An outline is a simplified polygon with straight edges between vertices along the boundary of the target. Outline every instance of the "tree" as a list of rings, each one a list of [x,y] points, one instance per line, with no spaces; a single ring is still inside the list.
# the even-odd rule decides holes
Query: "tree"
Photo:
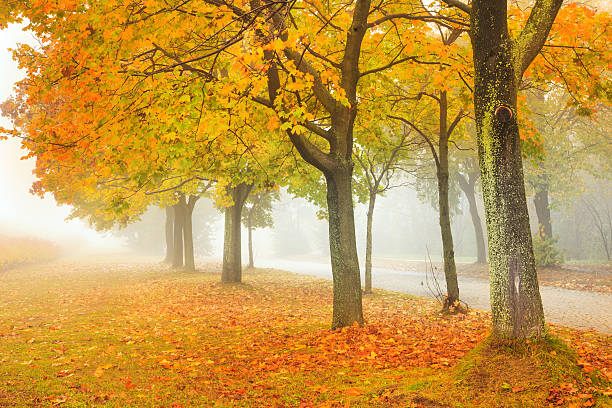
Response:
[[[436,95],[425,92],[421,93],[435,100],[438,106],[438,120],[434,129],[424,130],[423,125],[417,125],[403,117],[391,115],[391,117],[399,120],[411,127],[423,138],[433,158],[435,164],[438,192],[438,201],[439,221],[443,247],[444,270],[447,292],[443,307],[447,310],[455,308],[459,301],[459,289],[454,254],[454,246],[452,234],[449,199],[449,145],[453,131],[465,115],[462,109],[459,110],[450,124],[448,122],[448,95],[446,90],[442,90]]]
[[[247,229],[248,233],[249,268],[254,268],[253,239],[253,230],[259,228],[264,228],[273,227],[274,221],[271,215],[272,207],[272,203],[280,198],[278,190],[271,190],[260,187],[258,191],[251,193],[245,205],[245,210],[242,218],[242,222]]]
[[[544,241],[551,241],[554,237],[550,210],[563,206],[573,197],[582,192],[581,183],[576,182],[587,174],[597,177],[605,177],[605,167],[601,166],[602,159],[610,154],[608,135],[605,129],[603,120],[579,115],[579,109],[568,104],[572,97],[563,89],[550,86],[546,91],[534,90],[528,93],[527,97],[530,113],[528,117],[537,134],[540,151],[536,154],[529,155],[524,167],[527,187],[533,195],[533,201],[538,221],[538,233]],[[604,106],[599,106],[600,116],[605,116],[607,111]]]
[[[22,15],[30,19],[30,27],[47,40],[45,57],[24,52],[23,62],[32,77],[40,76],[45,81],[32,81],[31,92],[36,98],[62,104],[55,117],[40,117],[36,126],[29,129],[37,141],[94,150],[100,155],[95,171],[123,173],[123,166],[131,167],[130,178],[138,189],[150,178],[158,179],[179,168],[185,178],[222,171],[234,139],[244,146],[238,160],[264,148],[271,138],[261,138],[263,127],[284,132],[287,139],[273,148],[295,148],[306,162],[318,169],[326,179],[331,260],[334,283],[333,328],[363,322],[360,283],[355,240],[352,189],[354,124],[366,111],[381,113],[381,109],[368,105],[367,93],[380,91],[378,76],[384,73],[393,77],[394,68],[409,61],[428,60],[439,50],[435,47],[414,50],[415,40],[433,20],[442,22],[452,31],[456,23],[463,32],[467,25],[453,16],[431,13],[419,3],[391,3],[373,4],[368,0],[357,0],[349,6],[337,0],[323,7],[310,3],[266,3],[256,0],[239,4],[230,1],[188,0],[177,3],[165,0],[131,1],[76,1],[65,4],[53,0],[23,1],[10,4],[16,9],[6,18],[2,7],[2,23]],[[453,0],[448,1],[471,13],[476,73],[476,112],[480,130],[494,118],[480,113],[492,111],[503,115],[511,109],[484,108],[488,84],[511,90],[491,99],[509,106],[517,84],[498,82],[496,78],[515,81],[503,62],[511,59],[508,47],[493,75],[487,75],[480,63],[496,57],[485,49],[502,41],[488,42],[489,27],[506,29],[505,1],[485,6],[475,2],[472,9]],[[558,9],[541,0],[518,43],[521,52],[512,54],[522,68],[518,79],[533,57],[531,43],[542,43],[539,26],[550,21],[539,12]],[[489,187],[489,177],[483,177],[485,197],[494,195]],[[505,256],[495,265],[507,267]],[[232,186],[253,180],[232,180]],[[281,133],[276,131],[274,141],[281,141]],[[152,150],[160,156],[149,161]]]
[[[244,17],[256,10],[264,10],[262,21],[253,31],[255,42],[261,44],[263,52],[248,52],[249,60],[260,62],[264,69],[268,99],[263,101],[259,94],[253,96],[263,105],[269,107],[280,121],[290,140],[304,160],[322,172],[326,181],[330,247],[334,292],[332,328],[363,323],[359,267],[356,247],[352,192],[354,125],[357,117],[358,101],[358,86],[362,77],[383,71],[405,61],[403,47],[379,47],[379,35],[373,29],[392,32],[398,28],[387,19],[385,10],[371,10],[370,0],[357,0],[349,15],[342,11],[346,5],[338,3],[322,9],[308,3],[303,4],[309,11],[293,15],[289,4],[270,5],[256,1],[250,2],[250,10],[231,5],[233,17],[242,24]],[[378,66],[372,64],[387,58],[391,62]],[[415,18],[427,20],[427,16],[414,12]],[[182,55],[181,62],[198,57]],[[365,54],[370,64],[359,64]],[[224,43],[222,52],[232,44]],[[338,38],[339,33],[346,37],[344,41]],[[370,16],[379,20],[367,22]],[[332,36],[326,29],[336,31]]]
[[[254,185],[243,182],[233,187],[228,187],[227,191],[231,198],[232,204],[225,208],[225,226],[223,256],[222,282],[229,283],[242,283],[242,262],[241,249],[242,245],[241,236],[241,225],[242,211],[245,203]]]
[[[469,156],[458,162],[458,168],[455,174],[458,185],[464,193],[468,202],[470,214],[474,229],[477,252],[477,263],[487,263],[486,252],[486,247],[484,238],[484,234],[476,200],[476,184],[479,179],[479,171],[477,162],[473,157]]]
[[[164,262],[171,263],[174,256],[174,208],[171,206],[165,206],[165,235],[166,253],[165,257]]]
[[[373,245],[372,228],[376,198],[380,195],[384,195],[390,189],[405,185],[403,181],[396,178],[398,172],[406,171],[406,151],[415,144],[410,137],[410,129],[402,128],[396,135],[391,128],[386,126],[381,129],[371,126],[362,130],[371,132],[373,141],[369,143],[364,147],[356,149],[354,156],[358,166],[355,176],[355,187],[359,202],[367,202],[368,206],[366,226],[366,242],[364,294],[372,294],[372,249]]]
[[[517,338],[540,337],[544,335],[544,317],[535,267],[525,194],[519,132],[517,121],[517,95],[522,76],[544,44],[563,0],[537,0],[525,26],[518,37],[511,39],[508,29],[506,0],[483,1],[475,0],[470,11],[471,21],[471,35],[475,75],[474,102],[482,184],[489,237],[489,262],[493,324],[495,332],[501,336]]]
[[[526,202],[518,122],[518,93],[525,73],[544,46],[562,4],[562,0],[537,0],[528,15],[526,22],[520,26],[522,18],[509,21],[507,0],[482,1],[474,0],[470,6],[457,0],[442,0],[446,4],[469,15],[474,71],[474,100],[479,158],[488,232],[492,314],[494,331],[498,336],[515,338],[538,337],[544,336],[544,319],[535,266]],[[568,48],[574,50],[574,60],[583,63],[581,53],[571,46],[582,39],[574,39]],[[587,17],[593,14],[573,6],[572,10]],[[584,89],[589,85],[581,85],[570,80],[567,85]],[[603,88],[594,88],[594,95],[602,95]],[[566,26],[556,32],[567,35]],[[559,77],[566,79],[561,71]]]
[[[591,196],[583,198],[583,205],[587,210],[591,218],[592,224],[598,236],[600,244],[606,256],[608,262],[612,261],[612,199],[608,191],[608,194],[591,194]]]

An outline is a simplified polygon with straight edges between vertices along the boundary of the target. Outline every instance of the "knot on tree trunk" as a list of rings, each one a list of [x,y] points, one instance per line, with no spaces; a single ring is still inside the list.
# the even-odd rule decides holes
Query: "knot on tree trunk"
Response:
[[[497,120],[501,122],[502,123],[506,123],[511,121],[514,116],[514,112],[511,107],[504,105],[500,105],[496,107],[494,114]]]

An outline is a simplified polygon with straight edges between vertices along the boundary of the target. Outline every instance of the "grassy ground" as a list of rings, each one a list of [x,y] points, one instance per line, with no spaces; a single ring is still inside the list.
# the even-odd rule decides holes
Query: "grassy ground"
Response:
[[[473,312],[466,316],[441,316],[435,302],[380,290],[363,301],[368,324],[332,332],[328,329],[331,318],[331,282],[272,270],[246,270],[244,285],[221,285],[218,265],[206,265],[197,273],[175,272],[157,264],[135,263],[75,263],[59,261],[50,264],[24,267],[0,273],[0,407],[201,407],[205,406],[246,407],[502,407],[591,406],[610,407],[610,379],[612,375],[612,337],[560,328],[551,329],[562,339],[524,346],[485,340],[489,327],[487,313]]]

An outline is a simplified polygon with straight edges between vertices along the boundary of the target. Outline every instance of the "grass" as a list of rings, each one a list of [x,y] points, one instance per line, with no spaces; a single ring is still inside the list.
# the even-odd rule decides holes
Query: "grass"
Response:
[[[392,407],[544,407],[551,403],[566,407],[591,401],[595,406],[609,407],[610,368],[611,336],[560,328],[554,329],[563,340],[548,339],[542,343],[523,346],[496,342],[488,337],[488,314],[473,311],[466,316],[442,316],[432,301],[380,290],[364,299],[367,325],[330,332],[332,295],[330,282],[273,270],[247,270],[244,285],[221,285],[217,267],[208,264],[196,274],[170,270],[160,264],[57,261],[46,265],[31,265],[0,273],[0,407],[174,407]]]
[[[58,257],[61,249],[54,243],[41,239],[22,237],[9,237],[0,235],[0,271],[21,265],[26,264],[49,261]]]

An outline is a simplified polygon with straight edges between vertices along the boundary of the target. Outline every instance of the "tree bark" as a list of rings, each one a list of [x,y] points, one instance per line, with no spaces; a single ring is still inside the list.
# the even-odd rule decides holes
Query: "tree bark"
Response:
[[[327,199],[329,219],[329,239],[334,292],[332,328],[338,328],[355,324],[363,325],[362,300],[361,285],[356,243],[352,194],[352,166],[347,169],[338,169],[335,173],[325,174],[327,185]]]
[[[184,226],[183,230],[184,242],[184,253],[185,269],[191,271],[195,271],[195,266],[193,236],[192,217],[194,208],[197,201],[199,197],[195,196],[190,196],[188,200],[185,204],[184,211]]]
[[[371,193],[369,198],[369,202],[367,216],[366,244],[365,271],[364,294],[372,294],[372,233],[373,215],[377,193]]]
[[[475,75],[474,99],[479,157],[488,234],[491,304],[494,333],[499,336],[513,338],[542,337],[545,332],[544,317],[537,277],[526,201],[517,115],[517,89],[524,72],[543,45],[563,0],[538,0],[522,32],[514,41],[510,39],[507,20],[507,0],[473,0],[471,10],[471,37]]]
[[[444,308],[447,309],[459,300],[459,291],[454,253],[454,246],[451,226],[449,202],[449,178],[448,147],[449,137],[447,123],[448,108],[447,103],[447,95],[446,91],[440,91],[440,109],[439,116],[440,131],[438,147],[438,157],[439,163],[437,167],[439,218],[443,248],[444,269],[447,291],[447,296],[444,303]]]
[[[474,228],[477,251],[477,263],[487,263],[486,254],[486,247],[484,238],[484,234],[482,226],[482,222],[478,212],[475,189],[475,184],[476,178],[469,173],[466,179],[462,174],[458,173],[457,177],[459,184],[467,199],[471,218]]]
[[[173,206],[174,218],[174,241],[173,250],[174,248],[172,266],[175,268],[179,268],[183,266],[183,234],[185,215],[185,204],[184,206],[185,199],[183,194],[179,198],[179,202]]]
[[[241,226],[242,210],[248,196],[253,186],[252,184],[241,183],[236,186],[229,189],[230,194],[233,200],[233,205],[225,209],[225,227],[222,275],[221,282],[228,283],[242,283],[242,277],[241,240]]]
[[[534,202],[536,213],[538,220],[538,231],[541,237],[546,240],[553,238],[551,216],[549,200],[549,196],[548,185],[543,183],[536,185],[536,191],[534,197]]]
[[[174,255],[173,253],[174,243],[174,231],[173,233],[174,225],[174,212],[172,206],[167,206],[165,209],[166,218],[165,223],[165,233],[166,251],[166,255],[164,261],[166,263],[172,263]]]

